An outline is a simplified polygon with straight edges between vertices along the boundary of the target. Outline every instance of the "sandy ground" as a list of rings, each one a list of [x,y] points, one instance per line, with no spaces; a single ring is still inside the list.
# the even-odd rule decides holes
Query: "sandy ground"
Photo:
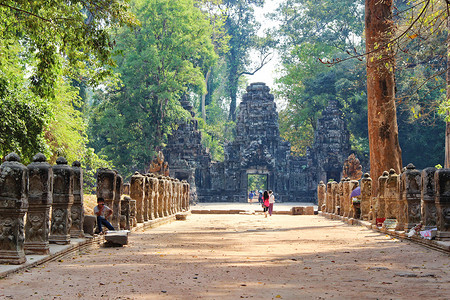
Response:
[[[403,242],[361,227],[345,225],[341,222],[326,219],[320,216],[302,216],[276,215],[266,219],[261,215],[190,215],[187,221],[179,221],[143,232],[131,233],[129,246],[121,248],[100,248],[13,275],[0,280],[0,299],[115,299],[230,299],[251,298],[258,299],[450,299],[450,259],[448,255],[407,242]]]

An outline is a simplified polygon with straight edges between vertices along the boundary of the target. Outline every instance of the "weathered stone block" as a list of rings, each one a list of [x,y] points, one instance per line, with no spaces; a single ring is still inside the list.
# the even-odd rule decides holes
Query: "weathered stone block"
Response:
[[[20,163],[20,157],[14,153],[10,153],[5,158],[5,162],[0,165],[0,264],[20,264],[26,261],[24,249],[24,216],[28,207],[28,169]]]
[[[27,221],[25,227],[25,241],[24,248],[26,254],[49,254],[49,240],[50,214],[50,210],[53,200],[52,190],[53,184],[53,171],[50,165],[46,161],[46,157],[42,153],[38,153],[33,158],[33,162],[28,165],[29,179],[29,194],[28,196],[29,206],[27,214]]]
[[[97,216],[87,215],[85,217],[84,215],[83,229],[84,233],[93,236],[94,234],[95,229],[97,225]]]
[[[429,167],[431,168],[426,168],[422,171],[421,176],[422,185],[421,194],[421,220],[425,230],[429,230],[436,227],[437,215],[435,200],[435,195],[436,191],[434,175],[437,169],[434,167]]]
[[[113,246],[118,247],[123,246],[128,244],[128,235],[129,231],[125,230],[120,230],[122,231],[110,231],[106,232],[105,237],[105,242],[106,240],[105,246]]]
[[[81,162],[75,161],[72,165],[73,170],[74,174],[74,187],[73,192],[74,196],[74,200],[73,204],[71,208],[71,219],[72,221],[70,231],[71,238],[79,238],[84,237],[83,227],[84,215],[84,204],[83,197],[84,199],[83,182],[83,171],[81,167]]]
[[[52,211],[51,232],[49,238],[49,243],[64,244],[70,244],[71,215],[71,207],[74,201],[73,190],[74,173],[72,168],[67,165],[67,161],[64,157],[60,157],[56,160],[57,165],[53,167],[53,200]]]

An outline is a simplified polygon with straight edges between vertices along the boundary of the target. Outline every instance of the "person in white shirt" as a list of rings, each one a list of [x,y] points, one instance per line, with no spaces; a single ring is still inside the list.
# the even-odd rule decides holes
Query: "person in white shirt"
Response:
[[[272,190],[269,190],[269,205],[268,212],[269,210],[269,215],[272,216],[273,208],[273,207],[275,200],[274,195]]]
[[[111,224],[107,219],[108,217],[112,215],[113,212],[111,208],[108,207],[105,203],[104,199],[101,197],[97,199],[97,206],[94,207],[94,212],[97,217],[97,224],[99,233],[102,234],[102,225],[106,226],[109,230],[115,230],[113,226]]]

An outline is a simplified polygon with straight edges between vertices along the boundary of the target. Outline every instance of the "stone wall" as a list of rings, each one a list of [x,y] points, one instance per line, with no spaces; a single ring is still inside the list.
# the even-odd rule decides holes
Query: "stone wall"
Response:
[[[274,98],[269,89],[264,83],[253,83],[247,87],[247,93],[243,95],[242,101],[239,106],[239,112],[237,116],[235,140],[224,145],[225,158],[223,162],[213,162],[201,144],[201,134],[198,129],[197,121],[193,119],[186,124],[180,124],[179,128],[169,138],[168,145],[164,150],[164,154],[170,166],[170,176],[180,179],[186,179],[191,185],[191,201],[208,202],[247,202],[248,174],[258,174],[267,176],[268,189],[273,190],[278,202],[315,202],[316,184],[318,179],[326,181],[331,178],[339,179],[343,163],[350,153],[349,134],[335,101],[331,101],[318,123],[313,146],[307,151],[307,155],[303,157],[294,157],[290,155],[290,144],[280,137],[278,121],[278,115]],[[192,108],[185,99],[181,104],[194,116]]]

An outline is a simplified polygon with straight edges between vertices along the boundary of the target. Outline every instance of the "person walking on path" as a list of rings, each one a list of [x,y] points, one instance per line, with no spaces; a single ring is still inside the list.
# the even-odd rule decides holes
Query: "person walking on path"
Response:
[[[269,194],[267,190],[265,190],[263,196],[263,209],[265,216],[265,218],[267,218],[267,214],[269,206]]]
[[[106,205],[104,199],[101,197],[97,199],[97,206],[94,207],[94,212],[97,217],[97,221],[98,231],[99,234],[102,234],[102,225],[106,226],[108,229],[114,231],[115,229],[107,219],[108,217],[112,215],[113,212],[111,208],[110,208]]]
[[[263,194],[262,190],[259,190],[258,201],[258,203],[262,204],[263,202]]]
[[[274,195],[272,190],[269,190],[269,204],[268,211],[270,216],[272,216],[273,208],[275,200]]]
[[[250,191],[248,198],[249,198],[249,202],[252,203],[253,201],[254,194],[253,191]]]

